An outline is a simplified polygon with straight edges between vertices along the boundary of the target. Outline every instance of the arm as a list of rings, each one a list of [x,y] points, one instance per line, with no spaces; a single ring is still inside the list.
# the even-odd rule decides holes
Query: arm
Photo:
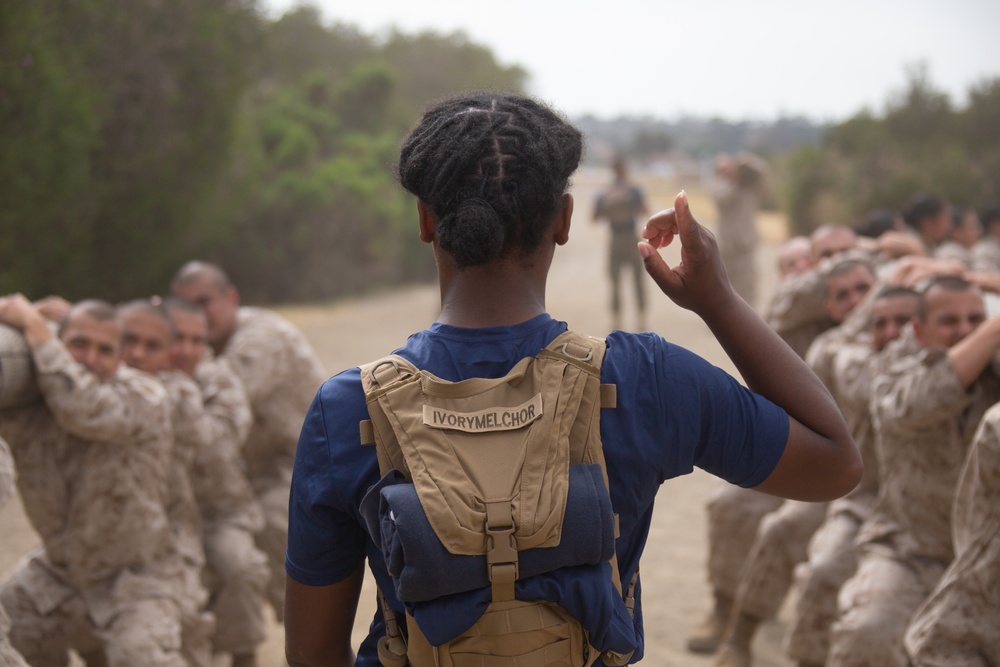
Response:
[[[856,486],[862,475],[861,458],[840,412],[831,395],[805,364],[757,315],[732,289],[721,262],[714,236],[693,219],[685,193],[676,198],[674,208],[654,215],[647,224],[639,249],[647,271],[665,294],[680,306],[698,314],[709,327],[750,388],[787,410],[790,424],[788,440],[777,466],[757,490],[794,499],[817,501],[831,499],[844,495]],[[677,235],[681,243],[681,263],[672,269],[655,250],[670,244]]]
[[[310,586],[299,583],[289,576],[286,581],[285,608],[285,654],[290,667],[353,667],[356,658],[350,642],[364,574],[364,565],[343,580],[328,586]]]
[[[959,383],[963,388],[968,389],[989,365],[1000,346],[1000,317],[994,317],[978,327],[948,350],[949,361]]]

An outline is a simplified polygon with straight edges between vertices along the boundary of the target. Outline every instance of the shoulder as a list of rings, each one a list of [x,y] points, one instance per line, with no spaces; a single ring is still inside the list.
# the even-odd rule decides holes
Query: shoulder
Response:
[[[120,391],[130,394],[136,400],[153,405],[167,405],[169,401],[169,392],[162,382],[154,376],[129,367],[122,364],[108,383]]]

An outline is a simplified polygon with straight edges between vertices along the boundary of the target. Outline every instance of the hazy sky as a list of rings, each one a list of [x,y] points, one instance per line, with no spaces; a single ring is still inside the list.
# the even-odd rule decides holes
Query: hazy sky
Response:
[[[368,34],[379,34],[393,25],[405,32],[464,30],[474,42],[489,46],[502,64],[520,64],[531,73],[530,92],[570,115],[592,113],[604,117],[644,114],[670,119],[683,114],[716,115],[729,119],[770,119],[782,115],[805,115],[817,120],[839,120],[866,108],[881,112],[890,94],[905,88],[908,67],[926,63],[931,81],[961,105],[970,86],[984,78],[1000,76],[1000,0],[846,0],[819,2],[812,0],[601,0],[497,0],[490,2],[451,0],[312,0],[327,20],[354,24]],[[299,3],[295,0],[261,0],[274,16]]]

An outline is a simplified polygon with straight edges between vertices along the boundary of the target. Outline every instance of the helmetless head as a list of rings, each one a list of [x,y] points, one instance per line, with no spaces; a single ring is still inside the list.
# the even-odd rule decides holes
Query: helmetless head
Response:
[[[208,329],[206,316],[200,306],[192,302],[172,297],[164,302],[164,306],[173,323],[175,334],[171,355],[174,368],[180,370],[188,375],[193,375],[196,369],[205,357],[207,346],[207,335]]]
[[[985,306],[982,294],[978,287],[959,277],[946,276],[936,278],[929,283],[922,294],[914,327],[918,338],[924,346],[949,348],[962,340],[986,320]]]
[[[122,334],[115,308],[106,302],[95,300],[85,300],[71,307],[60,324],[58,334],[73,358],[101,381],[107,381],[115,375],[119,366]]]
[[[174,296],[196,303],[202,308],[206,318],[208,330],[208,342],[217,354],[222,352],[236,328],[236,318],[240,303],[239,294],[224,271],[219,267],[205,262],[195,261],[184,265],[177,273],[171,284],[171,291]]]
[[[872,305],[871,321],[872,343],[875,351],[881,351],[891,342],[899,337],[906,326],[912,322],[917,313],[919,296],[914,290],[903,287],[891,287],[883,290],[879,293]]]
[[[564,209],[569,177],[577,168],[583,147],[580,132],[547,107],[531,99],[515,95],[484,93],[455,96],[431,107],[403,141],[397,172],[401,185],[415,196],[436,221],[432,239],[460,268],[482,266],[513,254],[527,258],[539,246],[560,210]],[[422,227],[421,238],[430,241],[431,235]]]
[[[122,329],[122,359],[131,367],[150,373],[157,373],[170,370],[172,366],[170,353],[172,348],[174,336],[172,324],[164,310],[148,301],[134,301],[119,307],[119,319]]]

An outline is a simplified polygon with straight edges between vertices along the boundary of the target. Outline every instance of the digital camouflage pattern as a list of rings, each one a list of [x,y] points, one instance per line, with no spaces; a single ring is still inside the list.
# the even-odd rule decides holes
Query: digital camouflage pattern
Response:
[[[198,636],[212,617],[202,618],[195,607],[204,596],[197,570],[188,565],[175,543],[169,516],[173,495],[169,485],[174,451],[169,399],[165,388],[154,378],[122,366],[114,377],[103,383],[73,360],[61,342],[53,339],[32,351],[44,400],[0,414],[0,433],[10,443],[18,470],[18,486],[27,516],[42,539],[43,547],[22,560],[0,591],[0,598],[14,621],[10,640],[32,665],[64,664],[67,649],[104,650],[112,667],[137,664],[175,667],[206,664],[211,655],[192,653],[188,648],[205,644]],[[193,643],[182,646],[182,636]]]
[[[242,307],[238,310],[236,328],[219,358],[231,368],[242,382],[251,406],[254,421],[242,450],[248,477],[263,508],[266,526],[257,536],[257,544],[267,555],[270,574],[267,596],[280,620],[283,614],[285,581],[284,558],[288,527],[288,502],[294,454],[305,415],[317,391],[328,377],[315,352],[302,332],[275,313],[260,308]]]
[[[1000,531],[1000,405],[995,405],[984,416],[973,442],[956,492],[953,521],[955,557],[934,591],[914,617],[907,632],[906,644],[913,667],[942,667],[956,665],[967,667],[990,667],[1000,664]]]
[[[911,616],[935,586],[953,556],[951,533],[951,501],[971,438],[985,410],[1000,396],[1000,380],[989,370],[967,391],[959,384],[944,349],[923,349],[909,328],[900,339],[889,345],[887,370],[876,378],[872,391],[871,409],[876,431],[876,447],[881,475],[878,499],[872,514],[859,531],[859,562],[856,574],[844,584],[838,600],[839,618],[833,628],[828,666],[877,665],[906,667],[908,662],[902,640]]]

